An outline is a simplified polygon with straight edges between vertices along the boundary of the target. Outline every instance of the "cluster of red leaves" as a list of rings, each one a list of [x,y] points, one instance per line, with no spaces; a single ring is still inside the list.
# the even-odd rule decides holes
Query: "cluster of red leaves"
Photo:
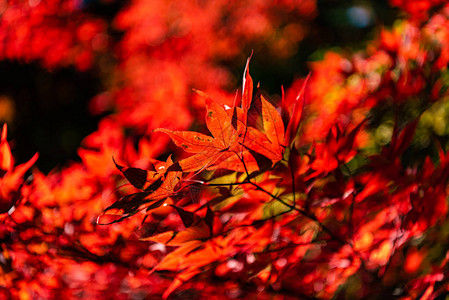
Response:
[[[342,126],[354,126],[362,121],[369,111],[377,107],[394,107],[389,111],[394,111],[411,103],[415,111],[415,116],[429,108],[429,105],[446,96],[448,83],[445,76],[449,60],[448,25],[449,7],[445,7],[426,21],[416,22],[409,20],[403,20],[396,22],[392,29],[382,29],[378,38],[369,44],[365,51],[353,54],[327,52],[323,60],[310,63],[312,74],[311,81],[306,90],[308,98],[307,121],[304,125],[305,134],[302,143],[307,144],[318,138],[324,138],[334,124],[338,123]],[[286,98],[291,102],[302,83],[302,79],[295,81]],[[359,143],[365,147],[370,139],[364,132],[359,138]],[[442,136],[445,129],[439,129],[435,125],[432,131]]]
[[[436,6],[440,6],[446,2],[443,0],[390,0],[390,3],[392,6],[399,7],[409,14],[412,20],[421,21],[426,20],[429,16],[429,11]]]
[[[81,1],[70,0],[24,1],[9,0],[0,2],[0,59],[20,60],[29,62],[39,60],[46,67],[52,69],[56,67],[74,65],[80,70],[85,70],[91,67],[93,62],[95,53],[104,52],[108,46],[108,37],[106,33],[107,25],[105,21],[99,18],[94,18],[84,14],[81,9]]]
[[[104,76],[105,92],[92,99],[90,109],[93,114],[100,114],[106,111],[116,110],[119,116],[116,120],[125,126],[136,128],[141,133],[162,126],[168,126],[186,130],[193,121],[192,108],[199,109],[201,101],[190,93],[192,88],[201,89],[230,103],[234,97],[225,89],[235,85],[231,72],[223,66],[223,62],[242,60],[251,49],[265,51],[279,58],[288,58],[296,53],[298,44],[307,34],[307,21],[316,16],[316,0],[291,1],[287,0],[277,1],[275,10],[271,1],[260,1],[232,2],[223,0],[204,3],[196,1],[185,1],[176,4],[167,0],[148,1],[144,0],[129,1],[109,23],[100,15],[85,11],[89,1],[64,0],[38,1],[24,1],[6,0],[0,3],[0,59],[18,60],[27,62],[38,61],[46,68],[73,66],[82,71],[94,67]],[[105,6],[115,0],[103,0]],[[154,110],[165,113],[153,115]],[[121,37],[116,39],[117,32],[122,33]],[[173,104],[167,107],[167,99]],[[174,122],[172,115],[178,116]]]
[[[94,66],[109,77],[105,78],[107,91],[92,100],[90,108],[94,114],[116,109],[118,113],[102,120],[97,131],[85,139],[78,152],[82,160],[45,175],[35,169],[25,182],[24,174],[36,159],[14,169],[6,138],[6,128],[2,137],[2,216],[2,231],[0,263],[0,297],[31,298],[76,298],[109,299],[118,297],[141,298],[150,295],[161,295],[170,284],[170,278],[150,276],[148,270],[152,269],[166,250],[142,241],[137,230],[141,225],[143,217],[136,216],[111,226],[97,226],[97,218],[105,208],[133,190],[126,186],[117,190],[124,182],[112,161],[113,156],[119,164],[133,164],[141,169],[160,164],[150,158],[162,155],[166,151],[168,139],[148,132],[138,140],[125,135],[125,126],[134,128],[139,134],[157,126],[170,126],[175,129],[186,128],[192,123],[192,103],[196,98],[191,96],[190,91],[193,86],[232,99],[222,88],[232,84],[231,72],[221,66],[222,55],[227,51],[224,59],[238,59],[242,52],[253,47],[272,47],[271,52],[283,56],[291,55],[306,32],[302,22],[315,14],[315,0],[280,1],[278,10],[272,11],[272,4],[253,1],[240,4],[224,1],[211,3],[204,7],[196,1],[190,1],[173,6],[172,1],[134,1],[122,10],[110,24],[100,16],[83,11],[87,1],[58,1],[0,1],[0,58],[25,62],[40,61],[45,68],[51,69],[73,65],[82,71]],[[114,30],[124,30],[123,38],[115,42],[110,33]],[[176,226],[178,219],[164,221],[171,226]],[[164,207],[158,211],[164,220]],[[203,290],[212,289],[208,284]],[[223,41],[220,47],[215,41]]]
[[[192,277],[214,275],[228,281],[245,283],[235,288],[239,295],[274,291],[283,294],[315,296],[321,298],[331,298],[340,295],[366,297],[373,293],[373,283],[378,283],[381,293],[396,293],[403,296],[416,294],[410,285],[397,291],[389,290],[402,284],[401,278],[395,275],[405,262],[410,273],[416,272],[415,261],[422,258],[417,254],[407,256],[407,263],[399,252],[447,216],[446,187],[449,181],[449,159],[441,149],[439,163],[435,164],[428,158],[420,169],[409,169],[401,163],[400,158],[411,143],[418,121],[412,122],[402,129],[395,128],[391,143],[376,154],[363,157],[362,167],[351,171],[347,165],[358,153],[355,141],[365,122],[351,129],[335,125],[324,140],[314,143],[306,153],[297,149],[291,139],[297,132],[302,111],[304,85],[283,122],[281,115],[264,97],[260,95],[261,119],[250,127],[247,116],[251,106],[252,81],[246,67],[241,106],[223,106],[206,97],[206,124],[212,136],[189,131],[158,130],[169,135],[176,145],[194,154],[175,163],[170,158],[166,163],[160,162],[149,170],[118,166],[119,170],[138,191],[125,196],[106,209],[101,218],[113,224],[140,212],[145,212],[145,224],[150,224],[151,235],[141,239],[177,248],[169,253],[153,268],[151,272],[174,272],[175,278],[163,295],[164,299]],[[178,218],[182,225],[153,227],[160,221],[159,207],[165,207],[164,220]],[[356,278],[363,278],[347,291],[344,286],[351,286]]]
[[[429,299],[448,293],[448,246],[440,243],[448,238],[447,189],[449,178],[449,155],[435,142],[437,155],[406,164],[403,160],[416,142],[419,130],[445,137],[446,130],[437,119],[429,126],[424,116],[441,111],[446,103],[449,23],[447,9],[443,9],[427,21],[403,21],[390,30],[384,30],[365,52],[352,55],[327,53],[323,61],[311,63],[311,78],[298,80],[282,98],[279,109],[257,89],[256,94],[247,62],[241,95],[233,99],[222,89],[231,81],[227,70],[218,66],[216,57],[237,57],[254,39],[272,45],[275,51],[292,47],[300,40],[300,23],[283,23],[282,12],[272,10],[269,3],[252,1],[242,4],[214,1],[204,7],[190,0],[174,8],[171,1],[135,1],[118,15],[115,23],[126,33],[116,49],[120,62],[114,74],[121,84],[93,100],[91,109],[102,112],[110,97],[116,100],[118,113],[101,121],[97,132],[87,137],[79,151],[82,161],[45,175],[36,170],[25,180],[24,175],[38,157],[15,167],[3,127],[0,149],[1,234],[0,245],[0,295],[5,298],[93,298],[97,299],[162,297],[217,298],[259,297],[350,298],[388,297]],[[47,67],[77,63],[79,53],[95,51],[94,41],[103,36],[106,26],[90,20],[70,1],[8,3],[3,8],[2,26],[9,26],[22,16],[23,27],[5,30],[4,44],[14,47],[36,43],[35,54],[26,53],[22,48],[3,57],[42,60]],[[373,143],[378,127],[375,112],[380,106],[394,110],[397,116],[386,142]],[[210,134],[182,130],[193,122],[187,107],[196,107],[205,101],[206,126]],[[279,9],[307,16],[314,13],[315,1],[279,1]],[[188,154],[167,157],[165,135]],[[63,47],[53,56],[47,51],[55,40],[48,32],[55,32]],[[124,125],[145,135],[137,140],[125,135]],[[406,119],[399,118],[412,105],[418,112]],[[89,24],[84,27],[71,17],[78,15]],[[58,25],[65,15],[69,26],[67,31]],[[28,34],[33,25],[39,27],[42,35]],[[192,86],[206,90],[192,95],[187,92]],[[218,31],[224,19],[235,25]],[[170,128],[147,132],[159,125]],[[55,23],[40,23],[55,16]],[[164,162],[151,158],[166,156]],[[360,149],[371,145],[370,152]],[[266,24],[262,31],[256,24]]]
[[[14,168],[6,138],[6,126],[3,135],[1,153],[2,177],[1,181],[2,203],[0,298],[10,297],[23,299],[36,298],[56,299],[61,297],[106,299],[121,296],[136,297],[141,294],[146,295],[150,289],[157,293],[163,293],[164,284],[160,279],[148,277],[145,270],[150,267],[157,261],[158,255],[148,251],[148,244],[140,241],[133,233],[141,222],[137,219],[122,223],[115,227],[96,227],[96,220],[106,204],[116,199],[116,187],[119,180],[114,174],[115,167],[97,169],[103,162],[103,155],[111,159],[110,153],[119,154],[122,150],[122,131],[110,121],[106,120],[102,122],[99,136],[110,136],[106,143],[98,152],[83,150],[84,164],[73,164],[59,171],[45,175],[34,169],[31,177],[25,183],[23,179],[24,172],[36,161],[37,156],[25,164]],[[92,135],[85,141],[93,148],[98,142],[98,136]]]
[[[307,35],[307,21],[316,15],[316,0],[286,1],[277,1],[275,10],[271,1],[251,1],[239,2],[222,0],[210,2],[186,1],[180,3],[164,0],[151,1],[137,0],[119,13],[115,21],[118,29],[124,31],[124,35],[117,48],[120,63],[116,71],[123,85],[121,89],[112,91],[116,103],[120,121],[125,125],[150,130],[159,127],[169,127],[175,129],[187,129],[195,116],[196,120],[202,117],[203,107],[201,98],[190,92],[192,88],[201,90],[214,97],[220,98],[223,103],[230,105],[234,96],[225,89],[235,86],[235,79],[223,63],[238,60],[243,61],[252,49],[266,52],[275,57],[289,57],[296,53],[297,44]],[[154,111],[163,111],[163,114],[154,115]],[[166,102],[168,98],[171,104],[168,108]],[[201,113],[193,115],[196,110]],[[171,117],[177,115],[176,121]]]

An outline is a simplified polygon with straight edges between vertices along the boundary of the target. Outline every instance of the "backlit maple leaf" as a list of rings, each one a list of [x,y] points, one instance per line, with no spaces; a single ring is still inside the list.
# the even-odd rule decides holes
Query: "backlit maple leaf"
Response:
[[[166,129],[156,129],[156,130],[167,134],[173,141],[177,145],[193,155],[174,164],[169,170],[174,171],[193,172],[208,169],[214,169],[225,168],[231,170],[242,172],[251,172],[258,169],[256,161],[249,151],[242,147],[246,133],[247,113],[251,103],[253,87],[252,80],[248,70],[249,58],[248,60],[244,78],[242,101],[242,108],[235,106],[231,108],[227,106],[222,106],[209,97],[198,91],[199,94],[205,96],[206,100],[206,125],[212,136],[190,131],[177,131]]]

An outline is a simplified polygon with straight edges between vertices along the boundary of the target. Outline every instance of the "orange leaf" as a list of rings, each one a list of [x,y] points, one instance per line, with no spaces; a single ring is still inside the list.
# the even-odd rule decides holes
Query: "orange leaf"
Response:
[[[206,103],[207,110],[206,117],[206,124],[213,137],[198,133],[187,131],[175,131],[164,129],[156,129],[156,130],[167,134],[173,141],[178,146],[182,147],[186,152],[195,153],[194,155],[182,160],[171,166],[169,171],[176,171],[191,172],[209,169],[226,168],[237,171],[244,172],[245,168],[241,162],[242,148],[239,142],[243,135],[244,126],[241,126],[244,113],[238,109],[225,108],[208,97]],[[247,159],[249,164],[247,167],[249,171],[253,171],[257,169],[257,165],[251,162],[255,161],[249,153],[245,153],[245,162]]]
[[[229,115],[223,107],[208,97],[206,100],[207,115],[206,113],[206,123],[208,128],[215,140],[215,145],[224,149],[228,148],[234,144],[236,140],[236,131],[232,125],[232,120]]]
[[[161,128],[154,131],[162,132],[168,135],[177,146],[182,148],[185,151],[191,153],[198,153],[203,151],[209,147],[213,148],[213,138],[209,136],[200,133],[189,131],[175,131]]]
[[[299,93],[298,94],[293,106],[293,110],[292,111],[290,120],[288,125],[287,128],[285,136],[284,145],[289,145],[296,135],[299,125],[305,101],[304,98],[304,93],[306,85],[310,77],[310,72],[309,74],[304,81],[304,82]]]
[[[266,157],[274,162],[276,162],[282,159],[282,147],[278,145],[278,147],[269,140],[265,134],[256,129],[252,127],[248,127],[244,143],[245,146],[254,151]]]
[[[210,237],[210,230],[208,226],[204,222],[200,222],[200,224],[196,226],[189,227],[182,231],[178,232],[170,231],[166,232],[153,236],[141,239],[144,241],[151,241],[156,242],[170,246],[179,246],[183,245],[188,242],[198,240],[202,240]]]
[[[200,272],[200,270],[189,270],[178,274],[171,284],[167,289],[162,296],[163,299],[167,299],[170,294],[177,288],[183,284],[185,282]]]
[[[252,56],[252,52],[251,55],[247,60],[243,78],[242,95],[242,108],[244,112],[244,119],[243,121],[246,126],[246,119],[247,113],[250,107],[252,99],[253,87],[253,81],[249,73],[249,63]]]
[[[278,153],[282,155],[283,150],[281,146],[284,140],[284,125],[281,117],[277,110],[262,96],[261,95],[262,107],[263,124],[265,133],[268,139],[272,144],[272,148]]]
[[[5,171],[8,172],[12,170],[14,163],[14,162],[9,145],[6,139],[7,137],[7,126],[8,125],[4,124],[2,130],[0,145],[0,168]]]

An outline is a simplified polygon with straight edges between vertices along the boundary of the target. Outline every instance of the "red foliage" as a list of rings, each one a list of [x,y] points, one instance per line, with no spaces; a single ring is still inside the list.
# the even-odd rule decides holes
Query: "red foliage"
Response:
[[[288,57],[304,36],[302,20],[316,15],[315,1],[277,1],[276,10],[269,2],[190,1],[181,2],[132,0],[118,15],[111,27],[102,19],[84,12],[79,1],[6,1],[0,8],[3,17],[0,21],[1,59],[40,60],[46,68],[75,65],[82,71],[97,63],[102,72],[110,71],[108,91],[94,98],[89,108],[99,113],[112,108],[116,112],[100,121],[98,130],[85,138],[78,152],[81,160],[45,175],[36,169],[29,172],[38,155],[15,167],[4,125],[0,145],[0,294],[2,298],[90,298],[94,299],[172,297],[201,298],[318,298],[323,299],[397,297],[403,299],[431,299],[448,294],[449,247],[443,243],[449,236],[447,197],[449,176],[447,101],[449,49],[449,16],[447,7],[435,12],[430,9],[444,5],[443,1],[390,1],[411,14],[410,19],[396,22],[392,29],[382,29],[378,37],[364,51],[353,54],[326,53],[323,60],[310,63],[311,75],[296,81],[281,98],[280,108],[254,86],[247,61],[241,91],[234,97],[225,89],[232,85],[232,75],[219,60],[240,59],[253,44],[273,56]],[[112,27],[123,31],[123,37],[115,43],[108,38]],[[114,49],[118,65],[106,63],[106,48]],[[170,140],[180,148],[171,155]],[[192,87],[205,92],[189,93]],[[199,115],[206,115],[203,128]]]
[[[51,69],[60,66],[74,65],[80,70],[85,70],[91,67],[96,52],[104,52],[107,46],[106,22],[99,18],[91,18],[82,13],[81,2],[72,0],[30,1],[26,2],[11,0],[0,3],[0,12],[2,16],[0,22],[0,59],[18,59],[26,61],[40,60],[44,66]]]
[[[411,19],[418,20],[426,20],[429,15],[429,10],[436,6],[440,5],[445,4],[445,0],[413,0],[409,1],[405,0],[390,0],[391,5],[399,7],[409,14],[411,15]]]

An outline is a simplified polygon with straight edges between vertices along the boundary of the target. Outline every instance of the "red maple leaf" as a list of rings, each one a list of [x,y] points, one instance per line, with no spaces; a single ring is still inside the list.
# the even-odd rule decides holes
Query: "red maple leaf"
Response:
[[[261,96],[263,125],[264,132],[247,125],[247,115],[251,104],[253,88],[253,80],[249,74],[248,59],[244,75],[241,107],[237,107],[237,100],[232,108],[227,106],[222,106],[201,92],[196,91],[206,98],[206,125],[212,136],[190,131],[177,131],[166,129],[155,129],[158,131],[166,133],[173,141],[177,145],[193,155],[176,163],[168,171],[196,172],[206,169],[211,170],[221,168],[236,171],[250,173],[259,169],[259,163],[253,153],[258,153],[275,163],[283,158],[285,143],[285,128],[280,114],[268,100]],[[291,124],[288,125],[287,134],[291,131]],[[299,119],[293,123],[299,123]],[[295,111],[297,115],[301,114]]]
[[[249,58],[248,60],[244,78],[242,100],[242,107],[233,106],[235,107],[222,106],[200,91],[195,91],[206,98],[206,125],[212,136],[190,131],[177,131],[166,129],[156,129],[156,130],[167,134],[177,146],[181,147],[187,152],[195,154],[176,163],[170,167],[169,171],[176,171],[191,172],[200,171],[206,169],[216,169],[223,168],[236,171],[245,172],[251,172],[258,169],[256,161],[250,152],[243,147],[246,134],[247,113],[251,104],[253,89],[253,82],[248,70]]]
[[[124,167],[116,164],[117,167],[134,187],[142,191],[130,194],[123,197],[105,209],[104,213],[97,218],[97,223],[103,225],[119,222],[145,209],[147,212],[151,210],[159,207],[165,203],[168,198],[177,194],[178,192],[175,188],[181,179],[179,172],[166,172],[169,167],[174,163],[169,156],[166,163],[160,162],[155,166],[154,170],[143,170],[138,168]]]

